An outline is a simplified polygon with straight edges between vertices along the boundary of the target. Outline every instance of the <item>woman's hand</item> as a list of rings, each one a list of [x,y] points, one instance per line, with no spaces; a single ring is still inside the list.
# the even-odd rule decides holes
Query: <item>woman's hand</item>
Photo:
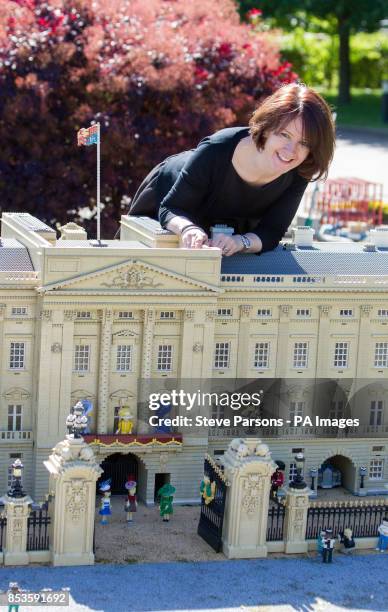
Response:
[[[183,229],[181,233],[181,239],[182,247],[187,248],[201,248],[208,245],[208,237],[206,233],[199,227],[191,225],[193,226],[188,226],[188,230]]]
[[[244,245],[241,239],[241,235],[235,235],[231,236],[220,233],[215,236],[210,242],[210,246],[221,248],[223,256],[230,256],[236,253],[244,250]]]

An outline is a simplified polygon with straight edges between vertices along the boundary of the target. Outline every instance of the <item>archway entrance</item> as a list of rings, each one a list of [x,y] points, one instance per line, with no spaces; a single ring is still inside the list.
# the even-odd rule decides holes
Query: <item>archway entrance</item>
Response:
[[[119,453],[115,453],[110,455],[101,463],[101,467],[104,471],[97,484],[97,491],[101,480],[102,481],[111,478],[111,491],[112,495],[125,494],[125,485],[128,475],[132,474],[138,483],[138,458],[134,455],[130,453],[126,454]]]
[[[350,459],[342,455],[335,455],[325,460],[320,469],[320,474],[318,482],[321,488],[331,488],[336,486],[340,486],[352,493],[354,493],[356,488],[356,468]],[[332,483],[330,487],[330,472],[332,472]]]

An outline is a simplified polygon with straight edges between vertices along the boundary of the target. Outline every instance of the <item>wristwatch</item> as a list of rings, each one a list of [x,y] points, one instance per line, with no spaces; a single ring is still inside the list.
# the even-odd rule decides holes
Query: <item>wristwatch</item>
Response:
[[[243,244],[244,249],[242,250],[246,250],[250,248],[251,246],[251,242],[249,238],[245,235],[242,235],[240,236]]]

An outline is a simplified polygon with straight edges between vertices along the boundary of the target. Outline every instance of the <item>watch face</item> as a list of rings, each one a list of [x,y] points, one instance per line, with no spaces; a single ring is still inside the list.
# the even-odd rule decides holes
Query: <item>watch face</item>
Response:
[[[244,246],[246,249],[250,247],[251,246],[251,242],[249,238],[243,234],[242,239]]]

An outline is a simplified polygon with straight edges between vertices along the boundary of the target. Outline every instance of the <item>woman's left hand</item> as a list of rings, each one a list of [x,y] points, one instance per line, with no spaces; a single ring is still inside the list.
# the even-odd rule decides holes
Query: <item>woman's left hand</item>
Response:
[[[209,241],[209,245],[213,247],[217,247],[221,249],[223,256],[230,256],[236,253],[244,250],[244,246],[240,235],[235,235],[231,236],[220,233],[215,236],[215,238]]]

